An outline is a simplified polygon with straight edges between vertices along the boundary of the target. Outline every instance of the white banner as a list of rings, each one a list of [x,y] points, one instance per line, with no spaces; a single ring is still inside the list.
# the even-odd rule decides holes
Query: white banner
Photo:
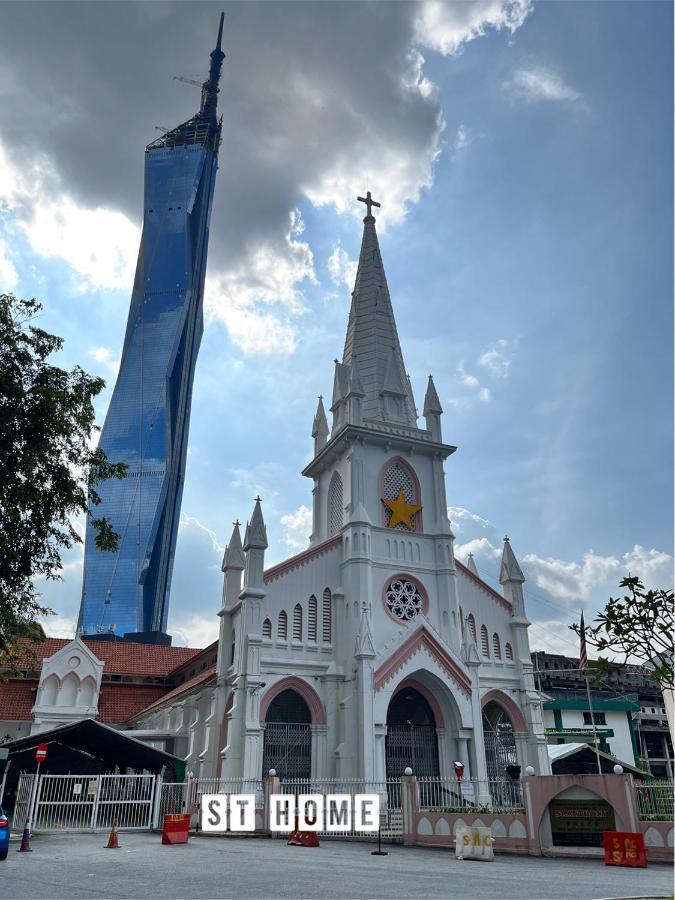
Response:
[[[493,843],[490,827],[459,827],[456,832],[456,859],[478,859],[491,862],[494,858]]]

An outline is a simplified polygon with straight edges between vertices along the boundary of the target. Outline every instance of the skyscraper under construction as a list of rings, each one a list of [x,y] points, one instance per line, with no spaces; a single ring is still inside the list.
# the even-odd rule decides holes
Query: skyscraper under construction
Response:
[[[224,55],[221,49],[223,20],[221,16],[216,47],[210,55],[209,78],[203,83],[199,113],[146,146],[143,229],[119,373],[99,443],[111,461],[128,463],[126,478],[108,480],[97,487],[102,503],[92,510],[87,525],[82,598],[78,626],[82,635],[113,633],[150,643],[169,643],[166,633],[169,596],[184,479],[194,370],[203,330],[203,296],[211,211],[222,122],[216,115],[218,87]],[[117,552],[100,552],[95,545],[91,517],[107,516],[120,538]]]

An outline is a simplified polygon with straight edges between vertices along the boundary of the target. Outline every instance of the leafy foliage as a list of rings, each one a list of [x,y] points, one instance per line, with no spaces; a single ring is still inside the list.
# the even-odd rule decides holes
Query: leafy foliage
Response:
[[[78,365],[69,372],[47,362],[49,356],[61,349],[64,341],[32,324],[42,307],[36,299],[19,299],[9,293],[0,295],[0,557],[0,657],[4,666],[11,665],[18,648],[17,637],[38,640],[45,637],[37,619],[52,612],[41,604],[35,582],[37,578],[61,579],[62,553],[83,540],[74,523],[74,518],[101,502],[95,487],[102,479],[125,477],[127,466],[123,463],[111,464],[102,450],[92,448],[92,437],[95,432],[93,400],[105,386],[103,379],[86,374]],[[116,550],[119,539],[106,516],[92,520],[97,548],[103,551]]]
[[[621,581],[619,586],[628,589],[628,593],[621,599],[610,598],[603,611],[597,615],[592,626],[585,626],[586,642],[601,652],[607,650],[624,656],[624,661],[639,662],[651,670],[651,677],[663,687],[673,688],[673,590],[646,590],[639,578],[629,576]],[[600,656],[594,668],[596,681],[612,669],[612,662]],[[578,623],[569,627],[580,636],[581,629]]]

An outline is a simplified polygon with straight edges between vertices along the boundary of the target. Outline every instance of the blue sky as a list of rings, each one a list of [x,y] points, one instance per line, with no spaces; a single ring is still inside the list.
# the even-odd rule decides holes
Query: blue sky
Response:
[[[565,627],[585,607],[587,621],[629,569],[654,587],[672,584],[672,198],[672,5],[665,3],[507,3],[444,4],[225,4],[231,45],[223,76],[224,136],[212,224],[206,329],[196,373],[188,465],[169,619],[177,641],[200,645],[216,636],[222,551],[235,518],[246,520],[260,491],[270,538],[270,564],[305,546],[312,484],[298,474],[311,454],[310,429],[318,393],[331,395],[333,358],[341,355],[362,211],[353,196],[370,188],[383,205],[377,227],[406,363],[420,409],[427,374],[433,373],[444,410],[444,438],[460,448],[445,464],[457,556],[474,551],[480,572],[494,585],[502,535],[507,531],[524,568],[532,647],[574,652],[577,640]],[[215,5],[102,4],[89,8],[81,25],[105,36],[101,54],[78,57],[79,79],[49,59],[47,28],[69,30],[70,4],[44,29],[45,59],[61,104],[39,103],[39,126],[20,143],[13,136],[12,113],[25,102],[20,53],[6,28],[0,114],[0,279],[3,288],[44,300],[41,326],[64,336],[63,365],[79,364],[109,380],[96,409],[102,424],[123,338],[138,240],[143,151],[157,124],[170,125],[190,116],[196,97],[189,87],[170,81],[173,74],[199,75],[204,66]],[[80,605],[81,553],[68,554],[63,583],[45,586],[44,597],[57,613],[52,631],[68,635]],[[71,124],[108,128],[111,117],[122,137],[106,141],[76,164],[81,148],[65,139]],[[114,88],[101,104],[100,69],[113,87],[119,66],[139,93]],[[40,5],[4,7],[17,33]],[[168,64],[162,50],[182,26],[191,36]],[[122,18],[138,26],[120,58]],[[237,49],[244,39],[257,52],[255,71]]]

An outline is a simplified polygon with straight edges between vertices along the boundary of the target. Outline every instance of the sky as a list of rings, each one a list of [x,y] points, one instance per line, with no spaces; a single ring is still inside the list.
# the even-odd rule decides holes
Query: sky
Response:
[[[535,2],[531,0],[476,0],[472,2],[246,3],[0,3],[0,290],[41,299],[40,326],[65,338],[59,365],[80,365],[108,382],[95,407],[102,425],[119,362],[140,235],[144,146],[166,129],[190,117],[198,107],[200,89],[175,77],[204,80],[221,8],[226,10],[221,104],[223,133],[212,220],[205,302],[206,327],[196,371],[186,478],[168,621],[175,643],[201,647],[217,637],[222,555],[235,519],[246,522],[260,493],[270,541],[267,565],[304,549],[310,530],[311,482],[299,474],[311,456],[311,426],[318,393],[331,397],[333,358],[341,356],[364,211],[355,198],[368,189],[382,204],[376,225],[406,364],[420,410],[428,373],[433,373],[443,408],[443,438],[459,448],[446,463],[447,494],[458,559],[473,551],[481,576],[496,586],[502,537],[506,531],[524,570],[531,648],[576,654],[579,641],[568,628],[584,608],[587,623],[630,571],[652,588],[673,585],[673,328],[673,6],[666,2]],[[72,636],[81,597],[82,546],[64,554],[63,581],[39,585],[55,614],[45,623],[49,634]]]

